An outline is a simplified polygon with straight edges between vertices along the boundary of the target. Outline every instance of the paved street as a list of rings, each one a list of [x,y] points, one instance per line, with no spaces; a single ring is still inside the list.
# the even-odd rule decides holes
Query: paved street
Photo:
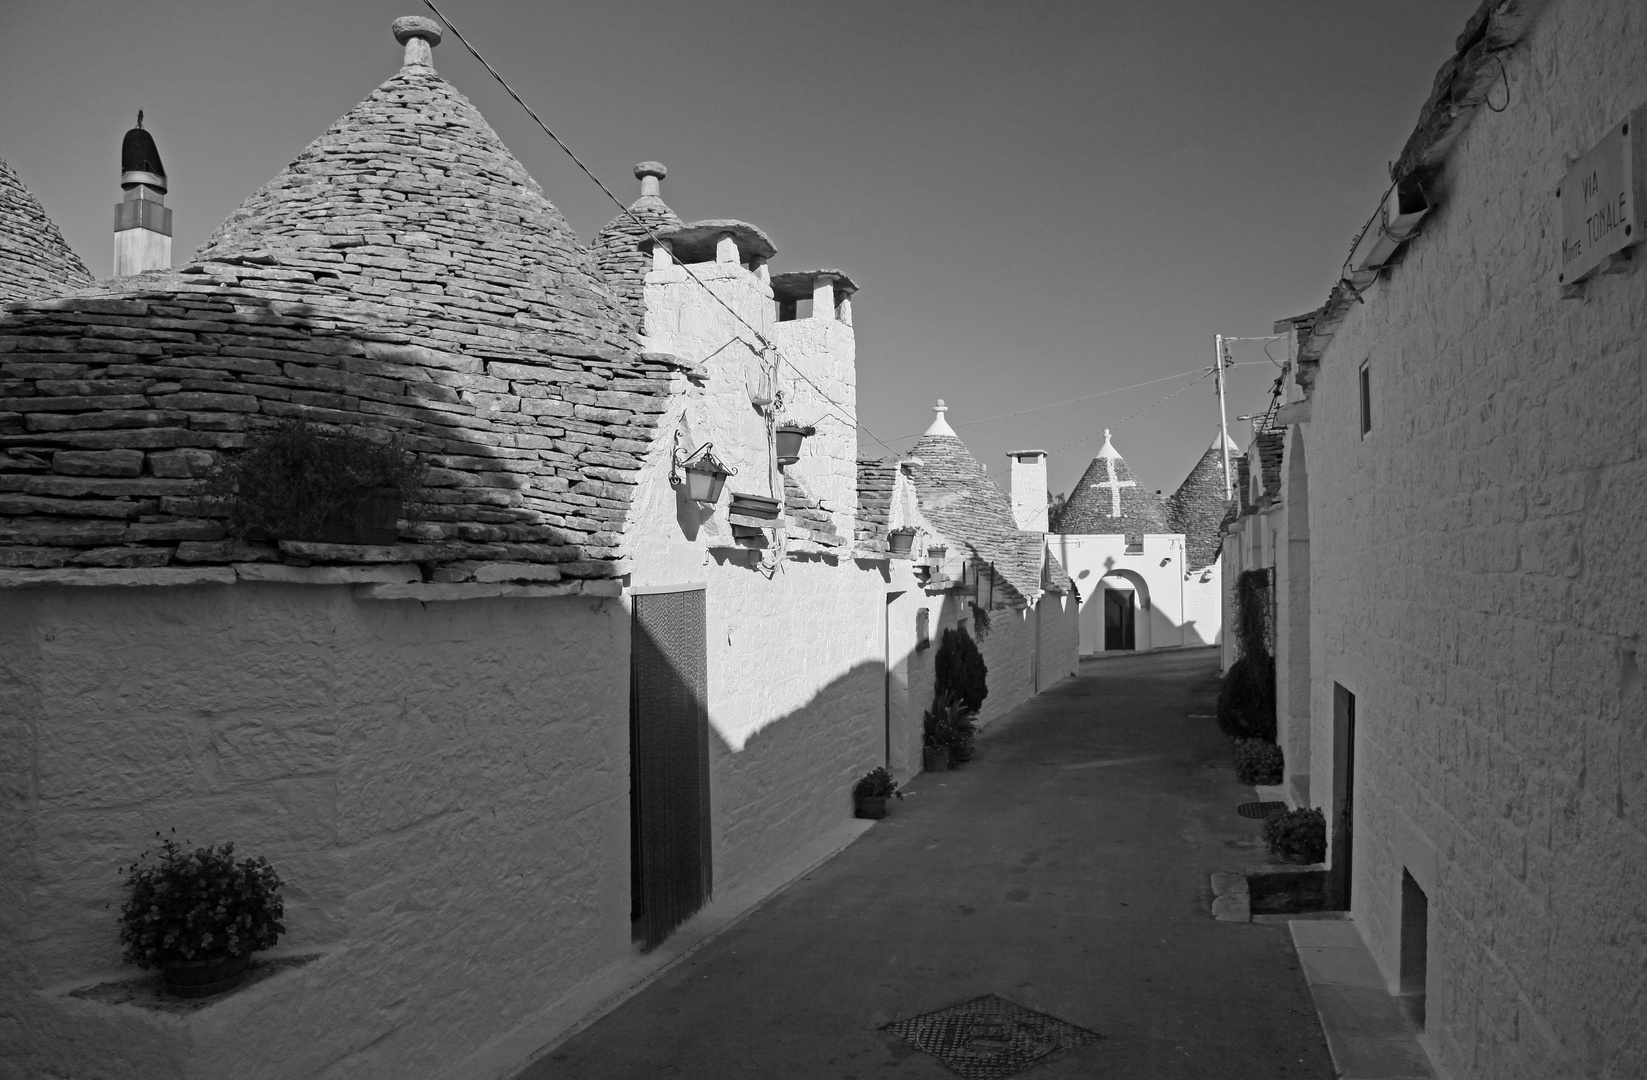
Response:
[[[943,1078],[957,1075],[883,1026],[989,993],[1097,1033],[1102,1039],[1055,1054],[1025,1074],[1044,1080],[1068,1077],[1233,1080],[1333,1076],[1327,1051],[1284,925],[1220,923],[1209,917],[1208,873],[1263,862],[1258,824],[1234,813],[1253,793],[1235,781],[1227,745],[1209,716],[1216,687],[1216,653],[1211,649],[1097,661],[985,731],[977,760],[956,772],[923,774],[909,786],[910,796],[867,835],[521,1075],[520,1080],[639,1077]]]

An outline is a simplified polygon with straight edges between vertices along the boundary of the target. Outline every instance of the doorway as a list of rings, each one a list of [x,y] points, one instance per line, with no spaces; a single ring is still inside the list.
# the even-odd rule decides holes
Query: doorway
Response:
[[[631,904],[632,934],[645,950],[653,948],[706,903],[712,891],[712,855],[708,750],[705,591],[701,589],[637,594],[633,598],[630,716]]]
[[[1134,591],[1104,587],[1104,651],[1134,650],[1136,645]]]
[[[1351,881],[1353,874],[1353,802],[1355,758],[1356,700],[1352,692],[1335,683],[1333,707],[1333,791],[1337,807],[1333,819],[1333,829],[1330,859],[1330,881],[1337,908],[1346,911],[1351,910]]]

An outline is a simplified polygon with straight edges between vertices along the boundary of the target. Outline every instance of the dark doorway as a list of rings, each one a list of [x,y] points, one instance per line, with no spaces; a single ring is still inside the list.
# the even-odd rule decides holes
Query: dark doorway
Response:
[[[631,753],[631,914],[633,934],[647,950],[657,945],[707,901],[713,888],[706,697],[706,636],[704,590],[634,595],[632,638],[630,743]]]
[[[1135,613],[1133,592],[1106,588],[1104,592],[1105,651],[1135,649]]]
[[[1424,1031],[1426,1020],[1427,976],[1427,896],[1408,871],[1403,867],[1402,876],[1400,939],[1400,970],[1399,975],[1401,1002],[1407,1014],[1418,1030]]]
[[[1330,857],[1330,875],[1337,909],[1351,911],[1351,881],[1353,870],[1353,802],[1355,759],[1355,695],[1335,682],[1333,712],[1334,797],[1337,804]]]

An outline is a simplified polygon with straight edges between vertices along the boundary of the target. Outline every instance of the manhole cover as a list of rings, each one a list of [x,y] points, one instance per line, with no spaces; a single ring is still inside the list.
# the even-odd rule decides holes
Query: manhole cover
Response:
[[[1251,802],[1242,804],[1237,807],[1238,814],[1244,817],[1254,819],[1265,819],[1275,813],[1287,810],[1287,803],[1275,801],[1267,802]]]
[[[1098,1034],[988,994],[938,1011],[895,1022],[884,1027],[935,1058],[968,1080],[991,1080],[1013,1076],[1055,1053],[1099,1040]]]

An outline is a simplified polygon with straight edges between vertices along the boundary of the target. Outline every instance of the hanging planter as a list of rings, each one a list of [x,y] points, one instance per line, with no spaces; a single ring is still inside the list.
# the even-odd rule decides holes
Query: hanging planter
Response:
[[[910,554],[916,534],[916,530],[909,528],[893,530],[889,535],[888,542],[890,551],[892,555],[906,556]]]
[[[776,498],[733,492],[731,497],[730,512],[744,517],[761,519],[765,521],[775,523],[779,514],[779,503]]]
[[[816,428],[809,426],[805,426],[791,422],[784,422],[776,428],[775,435],[777,464],[781,467],[799,461],[801,447],[805,439],[815,434]]]

